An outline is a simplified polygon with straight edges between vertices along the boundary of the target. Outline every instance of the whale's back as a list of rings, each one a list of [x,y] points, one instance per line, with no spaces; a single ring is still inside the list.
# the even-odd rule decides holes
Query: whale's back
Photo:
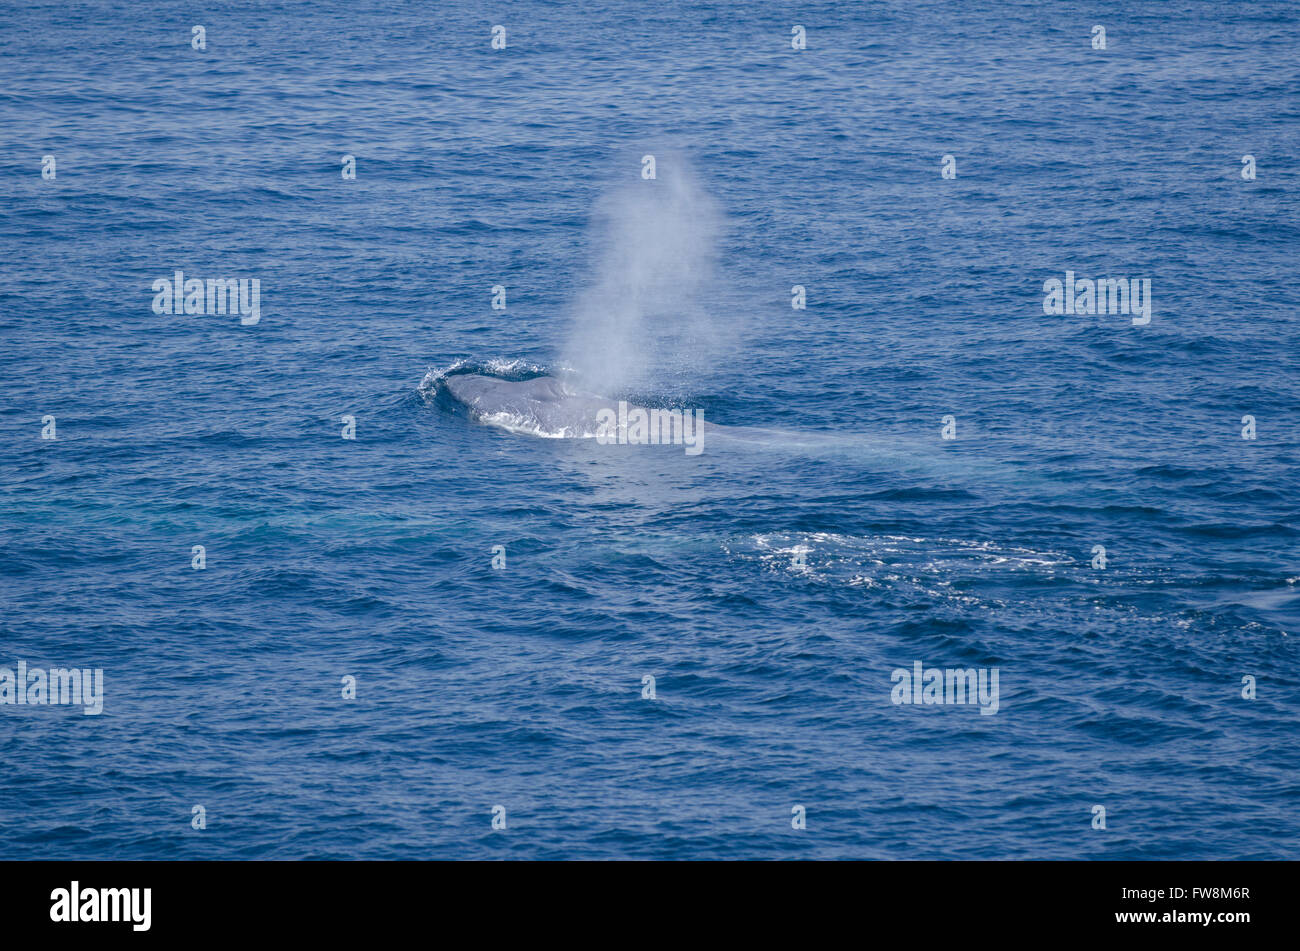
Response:
[[[555,438],[595,437],[598,427],[598,413],[603,409],[613,409],[615,404],[608,400],[573,390],[561,380],[551,376],[542,376],[522,381],[512,381],[476,374],[464,374],[450,377],[444,383],[450,396],[465,407],[476,420],[514,431]]]

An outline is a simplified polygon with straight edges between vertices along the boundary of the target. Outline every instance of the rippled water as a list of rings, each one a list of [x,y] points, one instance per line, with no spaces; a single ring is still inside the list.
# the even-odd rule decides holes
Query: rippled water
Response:
[[[1296,10],[1282,5],[802,4],[513,5],[509,7],[269,3],[196,14],[190,5],[23,4],[0,25],[0,325],[3,329],[0,665],[103,667],[105,711],[0,705],[0,856],[109,858],[406,857],[1297,858],[1298,380]],[[647,371],[608,395],[691,409],[750,437],[710,440],[703,453],[525,436],[477,424],[438,394],[448,374],[561,375],[586,356],[597,370],[617,357]],[[1065,273],[1151,279],[1153,320],[1043,314],[1043,282]],[[259,278],[262,320],[153,313],[151,284],[180,268],[192,276]],[[925,666],[999,669],[1000,709],[893,704],[891,672]],[[691,200],[662,206],[644,196],[686,183]],[[792,24],[806,26],[808,49],[790,49]],[[493,24],[507,25],[507,49],[490,49]],[[1107,26],[1108,49],[1091,49],[1092,25]],[[644,154],[657,156],[657,180],[640,178]]]

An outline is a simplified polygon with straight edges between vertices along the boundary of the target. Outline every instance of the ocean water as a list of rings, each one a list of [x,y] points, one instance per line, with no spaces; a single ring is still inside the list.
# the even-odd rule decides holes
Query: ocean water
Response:
[[[0,666],[102,668],[104,709],[0,704],[0,858],[922,858],[1211,859],[1299,857],[1300,323],[1296,287],[1300,81],[1295,4],[980,3],[461,3],[7,4],[0,19],[0,452]],[[446,379],[468,372],[515,380],[577,373],[610,397],[691,410],[756,438],[705,437],[704,452],[524,435],[480,423],[447,398]],[[1150,281],[1151,323],[1115,314],[1044,314],[1044,282],[1066,273]],[[154,281],[185,275],[259,280],[261,318],[154,312]],[[895,703],[893,671],[922,667],[998,670],[998,706]]]

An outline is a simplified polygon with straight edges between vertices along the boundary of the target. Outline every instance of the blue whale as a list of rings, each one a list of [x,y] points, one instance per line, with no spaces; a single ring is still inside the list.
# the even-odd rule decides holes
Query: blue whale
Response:
[[[599,430],[600,410],[617,410],[616,402],[578,391],[559,379],[547,375],[523,381],[512,381],[476,374],[464,374],[448,377],[444,384],[449,395],[468,410],[471,417],[477,421],[514,431],[555,438],[594,437]]]
[[[466,409],[472,419],[513,432],[552,438],[594,438],[603,443],[634,444],[673,444],[685,446],[687,454],[696,455],[701,451],[705,424],[702,411],[646,408],[584,392],[565,380],[548,375],[522,381],[513,381],[477,374],[462,374],[446,378],[444,384],[447,394]]]

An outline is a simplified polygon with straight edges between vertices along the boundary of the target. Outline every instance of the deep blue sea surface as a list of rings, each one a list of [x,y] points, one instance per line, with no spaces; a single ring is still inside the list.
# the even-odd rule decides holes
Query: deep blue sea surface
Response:
[[[0,704],[0,858],[1300,858],[1300,297],[1295,288],[1300,232],[1300,7],[1275,3],[812,3],[655,3],[6,3],[0,14],[0,666],[102,668],[105,708]],[[511,380],[606,371],[601,395],[684,409],[760,437],[706,439],[703,452],[526,435],[476,421],[447,397],[447,378],[473,372]],[[1151,323],[1113,314],[1044,314],[1044,282],[1066,273],[1150,281]],[[154,312],[154,281],[185,275],[260,281],[260,319]],[[893,702],[893,670],[923,667],[999,670],[999,710]]]

